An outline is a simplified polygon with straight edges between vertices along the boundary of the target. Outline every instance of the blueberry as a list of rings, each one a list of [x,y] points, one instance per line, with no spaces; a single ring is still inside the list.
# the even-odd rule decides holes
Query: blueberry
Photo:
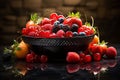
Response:
[[[54,26],[57,27],[60,23],[61,22],[58,21],[54,22]]]
[[[65,24],[59,24],[60,29],[63,29],[64,25]]]
[[[86,36],[86,33],[85,32],[81,32],[80,31],[79,36]]]
[[[76,24],[72,24],[71,31],[73,32],[77,32],[78,30],[78,25]]]
[[[52,32],[55,33],[59,30],[60,30],[60,27],[59,26],[55,26],[52,28]]]
[[[64,18],[60,18],[57,20],[61,23],[65,22],[64,21]]]
[[[73,32],[73,37],[78,36],[78,32]]]
[[[64,25],[63,27],[63,31],[66,32],[70,30],[70,27],[68,25]]]

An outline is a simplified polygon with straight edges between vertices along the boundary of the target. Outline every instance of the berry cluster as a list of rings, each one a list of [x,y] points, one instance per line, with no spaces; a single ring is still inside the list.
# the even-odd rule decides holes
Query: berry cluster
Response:
[[[101,44],[95,43],[93,45],[93,41],[96,41],[94,39],[96,39],[95,37],[92,42],[90,43],[88,48],[84,51],[78,52],[79,53],[73,52],[68,52],[66,59],[67,62],[70,63],[79,63],[77,62],[82,63],[80,62],[84,63],[88,63],[92,61],[101,61],[101,60],[106,58],[110,59],[114,59],[117,55],[117,51],[115,47],[111,46],[109,47],[105,44],[104,40]]]
[[[56,13],[52,13],[51,15],[50,13],[50,18],[38,18],[40,17],[36,14],[35,14],[31,16],[31,20],[26,23],[26,27],[22,29],[22,34],[25,35],[34,37],[45,38],[61,38],[70,37],[83,36],[87,36],[91,35],[95,33],[93,26],[84,25],[82,24],[82,20],[80,18],[80,14],[78,13],[71,13],[67,16],[69,17],[64,17],[63,15],[59,15]]]
[[[26,62],[33,63],[33,62],[37,62],[46,63],[48,59],[46,55],[37,55],[33,52],[32,52],[26,55]]]

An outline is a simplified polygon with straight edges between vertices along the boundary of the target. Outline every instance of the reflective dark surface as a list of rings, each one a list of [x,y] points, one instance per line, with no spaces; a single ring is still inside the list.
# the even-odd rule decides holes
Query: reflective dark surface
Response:
[[[14,63],[11,62],[3,63],[0,64],[0,79],[3,80],[119,80],[120,78],[120,57],[115,58],[117,59],[111,60],[103,60],[100,62],[94,62],[86,64],[69,64],[63,63],[65,64],[51,63],[42,64],[40,63],[27,63],[23,61],[17,61]]]

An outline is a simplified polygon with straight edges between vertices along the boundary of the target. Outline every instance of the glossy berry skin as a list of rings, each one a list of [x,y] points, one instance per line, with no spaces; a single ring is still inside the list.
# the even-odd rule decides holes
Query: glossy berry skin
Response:
[[[57,20],[61,23],[65,22],[64,21],[64,18],[60,18]]]
[[[51,20],[48,18],[44,18],[41,23],[40,25],[51,24]]]
[[[78,36],[78,32],[73,32],[73,37],[74,37]]]
[[[29,63],[34,62],[34,55],[32,54],[27,54],[26,58],[26,62],[31,62]]]
[[[51,13],[50,15],[50,19],[58,20],[58,14],[56,13]]]
[[[57,31],[56,35],[60,38],[63,38],[65,36],[65,32],[62,30],[58,30],[60,31]]]
[[[92,60],[92,59],[91,55],[85,55],[85,57],[83,59],[84,62],[87,63],[91,62]]]
[[[79,54],[78,54],[75,52],[68,52],[66,59],[67,62],[70,63],[76,63],[80,61],[80,57]]]
[[[80,70],[78,69],[80,68],[79,65],[75,64],[69,64],[67,65],[66,66],[67,72],[70,73],[74,73]]]
[[[85,32],[81,32],[80,31],[79,36],[86,36],[86,33]]]
[[[83,25],[83,26],[78,29],[78,33],[83,32],[85,32],[87,36],[89,35],[93,35],[94,33],[94,29],[90,26]]]
[[[93,60],[96,61],[100,61],[101,59],[101,54],[100,53],[97,53],[93,54]]]
[[[63,24],[66,24],[70,26],[71,28],[73,24],[77,24],[79,28],[80,27],[82,26],[82,20],[78,18],[74,17],[70,17],[72,18],[68,18],[64,20]]]
[[[73,33],[71,31],[67,31],[65,34],[65,37],[73,37]]]
[[[117,52],[116,48],[111,46],[112,47],[108,47],[107,49],[106,56],[109,58],[115,58],[117,56]]]
[[[48,57],[45,55],[41,55],[40,61],[42,62],[40,63],[46,63],[48,61]]]
[[[78,30],[78,25],[76,24],[72,24],[71,31],[73,32],[77,32]]]

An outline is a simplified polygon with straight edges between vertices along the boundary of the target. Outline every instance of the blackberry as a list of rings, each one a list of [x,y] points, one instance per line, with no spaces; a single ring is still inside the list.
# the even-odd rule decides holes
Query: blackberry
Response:
[[[70,31],[70,27],[68,25],[64,25],[63,28],[64,33],[65,32]]]
[[[76,24],[72,24],[71,31],[73,32],[77,32],[78,30],[78,25]]]
[[[59,26],[55,26],[52,28],[52,32],[55,33],[59,30],[60,30],[60,27]]]
[[[63,29],[64,25],[65,24],[59,24],[60,29]]]

